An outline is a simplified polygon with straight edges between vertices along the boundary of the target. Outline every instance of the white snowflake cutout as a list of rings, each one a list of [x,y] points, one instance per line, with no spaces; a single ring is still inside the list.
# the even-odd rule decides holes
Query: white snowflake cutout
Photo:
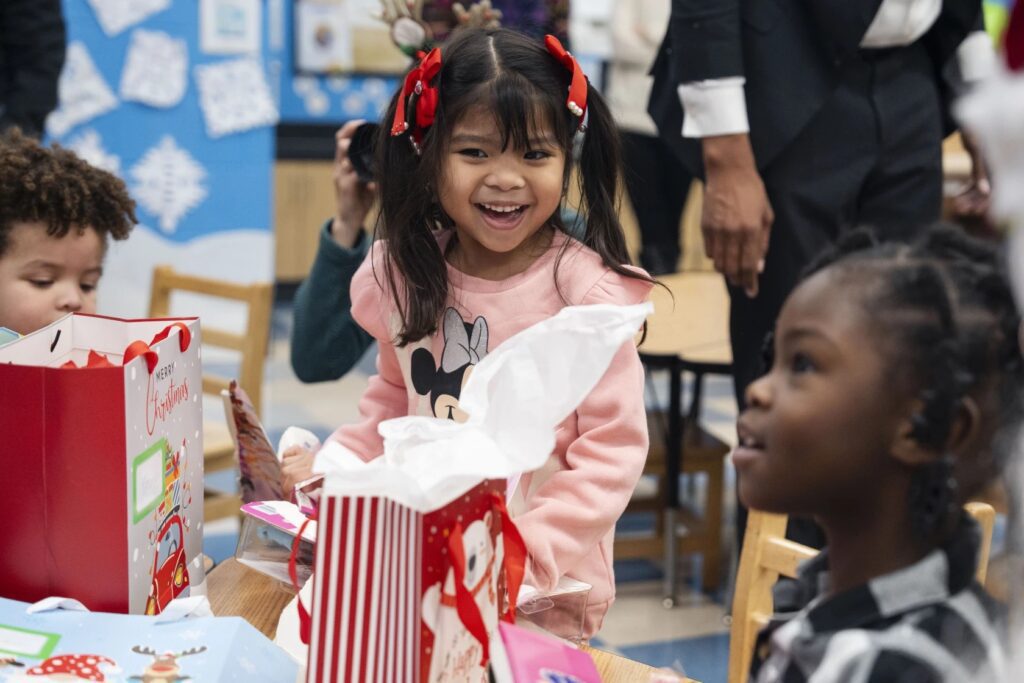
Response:
[[[367,105],[367,101],[359,92],[353,91],[343,98],[341,103],[343,112],[350,116],[361,116],[365,112]]]
[[[90,127],[74,137],[65,146],[92,166],[105,170],[119,176],[121,163],[120,157],[107,151],[98,132]]]
[[[387,85],[386,81],[380,78],[374,78],[368,77],[363,82],[361,89],[366,96],[372,99],[387,99],[391,94]]]
[[[116,97],[100,73],[92,59],[86,46],[81,41],[74,41],[67,46],[65,63],[58,82],[59,106],[47,119],[47,129],[50,135],[59,138],[78,125],[92,119],[117,107],[119,103]]]
[[[333,92],[339,93],[349,89],[352,84],[350,78],[336,75],[331,75],[326,80],[327,88]]]
[[[120,94],[123,99],[137,101],[154,107],[167,108],[174,106],[181,101],[186,91],[188,55],[186,40],[173,37],[165,32],[137,29],[132,34],[120,85]]]
[[[127,28],[140,22],[154,13],[164,10],[171,5],[171,0],[89,0],[101,27],[108,36],[116,35]]]
[[[299,75],[294,78],[292,85],[294,93],[300,97],[304,97],[318,90],[317,79],[311,76]]]
[[[304,97],[304,103],[307,113],[313,116],[323,116],[329,111],[330,105],[330,101],[326,94],[318,90]]]
[[[200,103],[208,134],[214,138],[259,127],[275,125],[280,117],[271,95],[261,64],[253,59],[243,58],[212,64],[198,65],[195,70],[199,89]]]
[[[187,151],[179,146],[171,135],[165,135],[157,145],[149,150],[140,161],[131,168],[132,194],[145,209],[159,218],[159,229],[169,234],[175,231],[181,218],[206,198],[207,191],[203,184],[207,172]]]

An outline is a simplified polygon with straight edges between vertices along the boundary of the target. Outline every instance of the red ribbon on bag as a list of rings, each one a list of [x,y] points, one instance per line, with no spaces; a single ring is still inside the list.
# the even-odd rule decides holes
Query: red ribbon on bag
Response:
[[[472,589],[465,587],[465,555],[462,525],[457,523],[448,537],[448,548],[455,580],[455,596],[454,605],[463,624],[482,646],[481,666],[485,666],[489,658],[489,641],[484,622],[475,597],[484,584],[484,580],[490,581],[491,570],[490,566],[479,584]],[[505,572],[508,606],[500,618],[509,623],[514,623],[517,598],[524,577],[527,552],[522,536],[511,519],[503,495],[495,491],[490,491],[493,507],[501,517],[501,529],[504,551],[502,566]]]
[[[503,565],[506,573],[506,585],[508,596],[508,603],[506,612],[500,617],[509,623],[515,623],[515,613],[518,594],[525,574],[525,568],[527,553],[526,545],[518,529],[512,521],[503,495],[492,490],[491,495],[496,509],[501,517],[504,553]]]
[[[139,340],[133,341],[127,346],[123,356],[123,364],[125,365],[138,356],[144,356],[150,375],[154,372],[158,362],[158,354],[151,347],[166,339],[174,328],[179,328],[179,350],[184,353],[189,347],[191,342],[191,333],[186,324],[180,322],[176,322],[167,326],[153,337],[149,344]]]
[[[167,338],[172,330],[176,328],[179,329],[179,351],[184,352],[189,348],[191,340],[191,333],[187,325],[181,322],[176,322],[169,325],[152,338],[150,346],[156,345],[159,342]]]
[[[462,528],[461,523],[457,523],[450,534],[448,540],[448,548],[454,574],[456,597],[456,610],[461,621],[473,637],[479,641],[482,647],[481,666],[485,666],[489,660],[489,643],[487,631],[479,608],[475,600],[474,595],[465,585],[465,566],[466,562]]]
[[[310,644],[312,623],[311,614],[303,603],[300,594],[301,588],[298,584],[297,575],[297,556],[303,534],[308,524],[316,520],[316,515],[305,519],[299,529],[293,541],[288,564],[288,572],[292,586],[296,591],[296,598],[300,629],[299,633],[301,642],[306,645]]]

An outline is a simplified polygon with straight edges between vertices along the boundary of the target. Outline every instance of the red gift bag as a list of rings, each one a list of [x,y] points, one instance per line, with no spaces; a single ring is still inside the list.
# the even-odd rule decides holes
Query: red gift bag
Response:
[[[0,349],[0,466],[4,482],[0,511],[5,531],[0,537],[0,596],[32,603],[52,594],[75,598],[92,610],[105,612],[158,613],[173,598],[188,594],[189,587],[205,581],[201,559],[203,468],[200,344],[198,319],[124,320],[75,313]]]
[[[369,683],[486,681],[489,642],[500,618],[511,622],[527,553],[518,532],[510,520],[503,499],[504,481],[485,481],[442,508],[422,514],[386,498],[325,495],[319,508],[318,537],[307,681]]]

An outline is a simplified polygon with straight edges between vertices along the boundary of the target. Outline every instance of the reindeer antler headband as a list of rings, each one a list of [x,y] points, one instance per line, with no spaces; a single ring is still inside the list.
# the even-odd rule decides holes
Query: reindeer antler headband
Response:
[[[434,34],[424,16],[424,0],[381,0],[381,11],[377,18],[390,26],[391,39],[400,50],[411,57],[417,57],[422,52],[427,52],[433,46]],[[502,12],[493,8],[490,0],[481,0],[466,7],[460,2],[453,3],[452,10],[456,23],[452,29],[471,28],[479,28],[492,29],[500,27]]]

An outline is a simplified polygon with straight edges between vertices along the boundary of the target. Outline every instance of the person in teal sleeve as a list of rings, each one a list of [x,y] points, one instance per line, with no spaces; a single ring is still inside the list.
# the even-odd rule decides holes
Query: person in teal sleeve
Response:
[[[363,121],[354,119],[337,130],[333,175],[337,208],[335,216],[325,222],[320,231],[319,247],[310,274],[297,290],[294,301],[294,321],[291,339],[291,364],[296,375],[302,382],[317,382],[338,379],[347,373],[358,361],[372,342],[372,338],[352,319],[349,283],[367,253],[371,240],[363,225],[376,193],[375,184],[360,181],[347,155],[353,133]]]

